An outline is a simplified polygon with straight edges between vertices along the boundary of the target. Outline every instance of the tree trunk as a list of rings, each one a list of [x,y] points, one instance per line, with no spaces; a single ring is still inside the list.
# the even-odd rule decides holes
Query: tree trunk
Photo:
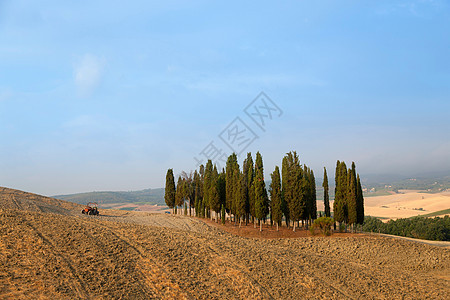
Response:
[[[276,224],[276,230],[279,231],[279,227],[278,229],[279,226],[277,221]]]
[[[239,228],[241,228],[242,220],[240,217]]]
[[[294,220],[293,224],[294,222],[293,229],[294,233],[296,230],[295,231],[296,227],[296,223]]]
[[[260,233],[262,230],[262,222],[260,220]]]

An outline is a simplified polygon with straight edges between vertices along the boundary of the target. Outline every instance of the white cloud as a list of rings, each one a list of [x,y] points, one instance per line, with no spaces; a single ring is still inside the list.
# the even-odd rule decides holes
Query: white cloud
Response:
[[[103,68],[104,63],[102,59],[90,54],[85,54],[82,58],[74,68],[74,75],[75,83],[77,87],[79,95],[85,97],[90,96],[95,89],[97,87],[101,80]]]

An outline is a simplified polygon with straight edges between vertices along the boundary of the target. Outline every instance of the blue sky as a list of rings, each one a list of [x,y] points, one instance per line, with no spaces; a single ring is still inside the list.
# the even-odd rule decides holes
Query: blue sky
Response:
[[[9,1],[0,1],[0,185],[48,195],[97,190],[131,190],[162,187],[167,168],[175,168],[175,173],[196,168],[195,158],[211,141],[226,154],[231,152],[218,136],[237,116],[259,137],[244,150],[262,152],[267,176],[280,163],[284,153],[296,149],[302,162],[312,167],[319,178],[325,165],[332,174],[336,160],[355,161],[360,174],[387,173],[410,175],[426,172],[450,170],[450,3],[446,1],[280,1],[156,1]],[[264,132],[244,113],[244,109],[263,90],[283,112],[267,122]]]

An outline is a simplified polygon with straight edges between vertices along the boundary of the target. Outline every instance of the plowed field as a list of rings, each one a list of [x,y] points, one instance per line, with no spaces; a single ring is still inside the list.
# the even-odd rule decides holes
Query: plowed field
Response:
[[[4,206],[0,211],[0,298],[9,299],[203,299],[450,299],[450,249],[384,237],[366,235],[330,237],[307,237],[283,239],[263,239],[242,237],[232,234],[193,218],[160,214],[109,211],[98,217],[81,215],[75,206],[72,211],[61,202],[66,210],[56,214],[37,210],[31,211]],[[0,203],[6,202],[0,193]]]

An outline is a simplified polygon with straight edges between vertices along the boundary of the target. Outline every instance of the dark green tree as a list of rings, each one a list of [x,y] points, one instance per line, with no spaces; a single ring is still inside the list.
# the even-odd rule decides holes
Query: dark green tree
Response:
[[[294,151],[286,154],[285,158],[283,160],[282,179],[283,195],[287,204],[289,213],[289,219],[293,221],[294,225],[293,230],[294,232],[296,228],[296,223],[304,216],[306,208],[305,188],[305,184],[302,179],[303,175],[303,171],[297,153]]]
[[[205,167],[202,163],[202,165],[200,165],[198,174],[197,183],[198,193],[196,196],[196,215],[199,217],[204,217],[204,181]]]
[[[225,224],[225,220],[226,212],[224,204],[222,204],[221,211],[221,221],[223,225]]]
[[[247,157],[244,161],[243,165],[244,187],[245,208],[246,226],[248,223],[251,215],[253,220],[254,217],[254,188],[252,191],[251,187],[253,182],[254,176],[254,170],[253,161],[251,153],[247,153]]]
[[[238,169],[234,169],[234,177],[233,181],[235,182],[234,190],[235,204],[235,211],[236,217],[239,221],[239,227],[241,227],[242,220],[245,216],[245,205],[244,184],[244,178],[242,173],[240,173]]]
[[[213,183],[212,177],[213,169],[213,165],[211,160],[208,160],[207,164],[206,164],[204,172],[203,189],[203,209],[205,210],[203,214],[206,217],[210,217],[210,207],[211,191],[212,181]]]
[[[175,204],[175,200],[176,190],[173,172],[173,169],[168,169],[166,176],[165,191],[165,202],[168,207],[172,209],[174,209]]]
[[[329,198],[329,189],[327,173],[325,166],[324,169],[324,174],[323,185],[322,185],[324,189],[324,209],[325,217],[331,217],[330,207]]]
[[[277,232],[279,229],[279,225],[281,225],[282,217],[283,217],[282,206],[281,180],[280,175],[280,171],[278,166],[276,166],[274,171],[271,175],[270,191],[271,199],[271,214],[273,222],[276,224]]]
[[[220,205],[221,209],[225,206],[226,198],[226,175],[224,170],[222,170],[218,177],[218,189],[219,193]]]
[[[311,206],[310,216],[312,220],[318,219],[317,218],[317,200],[316,187],[315,178],[313,170],[310,169],[309,175],[310,181],[309,179],[310,186]]]
[[[186,187],[185,180],[180,176],[179,175],[176,188],[175,203],[175,215],[177,212],[177,207],[179,206],[183,206],[184,204],[186,194]]]
[[[199,213],[200,209],[199,210],[199,205],[202,200],[201,195],[201,184],[202,186],[201,180],[201,176],[197,170],[196,169],[193,176],[193,180],[194,198],[194,202],[195,214],[198,218],[199,217]]]
[[[348,190],[347,185],[348,180],[347,175],[347,169],[345,163],[338,160],[336,166],[336,170],[335,179],[336,183],[335,190],[335,200],[333,206],[334,216],[334,220],[340,223],[346,223],[348,218],[347,207],[346,198],[347,200],[347,194]]]
[[[282,211],[285,217],[286,226],[289,227],[290,219],[289,220],[290,215],[289,210],[289,201],[291,200],[290,189],[288,188],[289,184],[289,180],[290,164],[289,159],[287,154],[283,159],[282,162],[282,169],[281,173],[282,179]]]
[[[193,206],[194,208],[195,198],[195,191],[196,193],[194,178],[194,173],[191,171],[189,174],[183,171],[181,174],[182,177],[185,182],[185,198],[189,203],[189,214],[191,217],[191,210]],[[187,211],[184,213],[187,214]]]
[[[310,186],[309,169],[305,164],[303,168],[304,169],[300,168],[301,174],[300,185],[300,195],[301,211],[301,215],[302,225],[305,221],[307,224],[310,218],[311,218],[312,204],[311,202],[312,198]]]
[[[226,201],[225,205],[227,212],[234,215],[235,213],[235,205],[236,207],[234,191],[236,190],[235,185],[237,184],[234,180],[234,170],[238,169],[239,171],[239,166],[237,160],[237,156],[235,152],[228,157],[226,165]]]
[[[262,231],[262,222],[266,217],[268,213],[268,199],[267,192],[265,186],[264,177],[263,162],[261,154],[258,151],[256,155],[255,168],[255,185],[254,183],[255,189],[255,215],[258,220],[260,224],[260,231]]]
[[[359,174],[357,174],[357,218],[356,223],[362,225],[364,222],[364,200],[363,193],[360,180]]]
[[[210,210],[215,212],[216,218],[216,222],[218,222],[218,216],[220,212],[221,207],[220,198],[220,188],[219,175],[216,167],[215,165],[211,174],[210,193],[210,197],[209,202],[210,206]]]
[[[348,220],[348,224],[351,225],[355,224],[357,221],[357,186],[356,171],[355,164],[356,163],[352,162],[352,167],[348,171],[348,183],[347,202]]]

